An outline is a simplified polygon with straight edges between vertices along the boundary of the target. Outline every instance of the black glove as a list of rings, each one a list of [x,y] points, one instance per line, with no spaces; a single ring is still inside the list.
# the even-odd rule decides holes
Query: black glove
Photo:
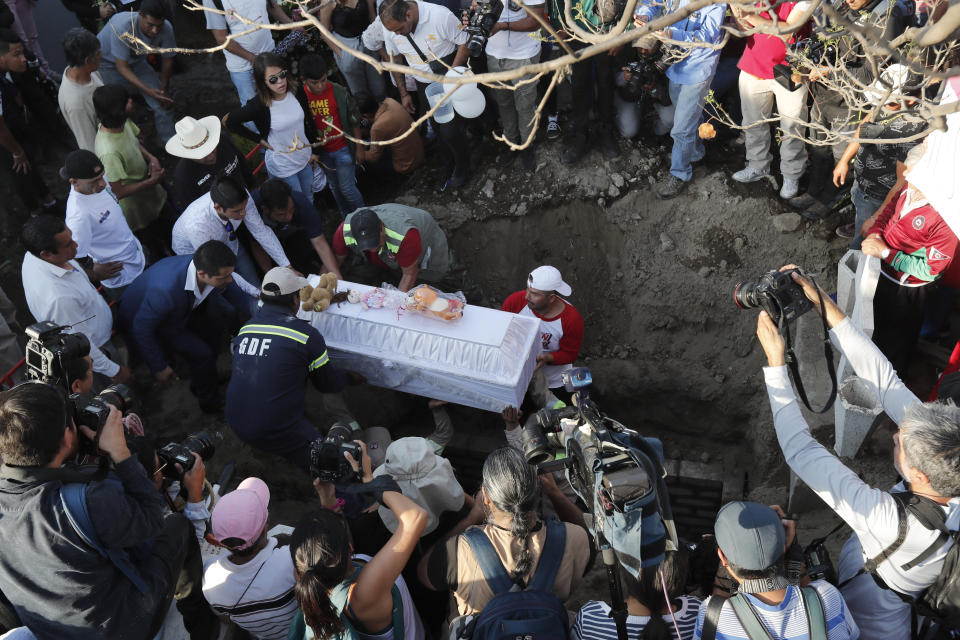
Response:
[[[356,495],[367,495],[373,497],[377,503],[383,504],[383,493],[389,491],[394,491],[398,493],[402,493],[401,488],[391,476],[387,475],[381,475],[373,478],[370,482],[364,483],[352,483],[343,488],[344,493]]]

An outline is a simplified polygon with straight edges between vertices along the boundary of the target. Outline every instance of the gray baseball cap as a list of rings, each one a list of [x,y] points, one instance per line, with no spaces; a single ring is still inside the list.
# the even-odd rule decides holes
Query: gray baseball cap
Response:
[[[719,547],[729,562],[740,568],[750,570],[763,570],[773,565],[783,555],[785,548],[785,532],[780,516],[770,507],[756,502],[736,501],[724,505],[718,513],[715,523],[715,536]]]

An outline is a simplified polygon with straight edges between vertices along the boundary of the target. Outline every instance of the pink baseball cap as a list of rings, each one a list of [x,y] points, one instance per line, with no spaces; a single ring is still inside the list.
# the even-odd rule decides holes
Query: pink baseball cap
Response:
[[[222,543],[226,541],[235,542],[231,538],[242,541],[243,543],[225,544],[230,550],[237,551],[249,548],[258,540],[267,523],[270,493],[266,484],[258,478],[250,477],[242,481],[236,490],[225,495],[216,503],[211,517],[212,535]]]

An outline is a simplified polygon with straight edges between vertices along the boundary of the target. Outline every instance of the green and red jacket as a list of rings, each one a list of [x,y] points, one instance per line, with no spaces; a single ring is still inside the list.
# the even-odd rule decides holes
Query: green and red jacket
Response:
[[[880,233],[884,241],[890,248],[890,255],[884,260],[886,273],[906,286],[921,286],[938,279],[946,272],[953,260],[958,247],[958,238],[936,210],[927,201],[901,215],[905,204],[907,185],[890,201],[867,234]]]

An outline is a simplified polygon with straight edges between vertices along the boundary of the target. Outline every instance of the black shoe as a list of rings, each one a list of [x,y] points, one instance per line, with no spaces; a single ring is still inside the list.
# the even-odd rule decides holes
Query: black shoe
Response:
[[[605,129],[600,134],[600,147],[604,156],[611,159],[619,157],[621,153],[616,137],[611,130]]]
[[[821,220],[826,217],[831,213],[830,207],[816,200],[812,205],[801,211],[801,215],[807,220],[816,221]]]
[[[685,190],[687,186],[686,182],[671,174],[665,180],[658,185],[656,192],[657,197],[662,200],[670,199],[675,197]]]
[[[804,193],[787,200],[788,204],[793,207],[799,209],[804,210],[814,205],[818,201],[808,193]]]
[[[502,169],[506,169],[512,166],[515,162],[519,154],[518,152],[507,149],[497,157],[497,166]]]
[[[535,150],[533,146],[531,146],[519,152],[524,169],[529,172],[534,172],[537,166]]]
[[[589,149],[589,145],[586,136],[579,135],[574,138],[573,142],[564,152],[561,158],[561,163],[569,165],[575,164],[580,161]]]
[[[455,189],[461,187],[469,180],[470,176],[469,172],[464,172],[460,175],[455,171],[452,175],[439,181],[435,187],[435,191],[438,193],[442,193],[450,189]]]

